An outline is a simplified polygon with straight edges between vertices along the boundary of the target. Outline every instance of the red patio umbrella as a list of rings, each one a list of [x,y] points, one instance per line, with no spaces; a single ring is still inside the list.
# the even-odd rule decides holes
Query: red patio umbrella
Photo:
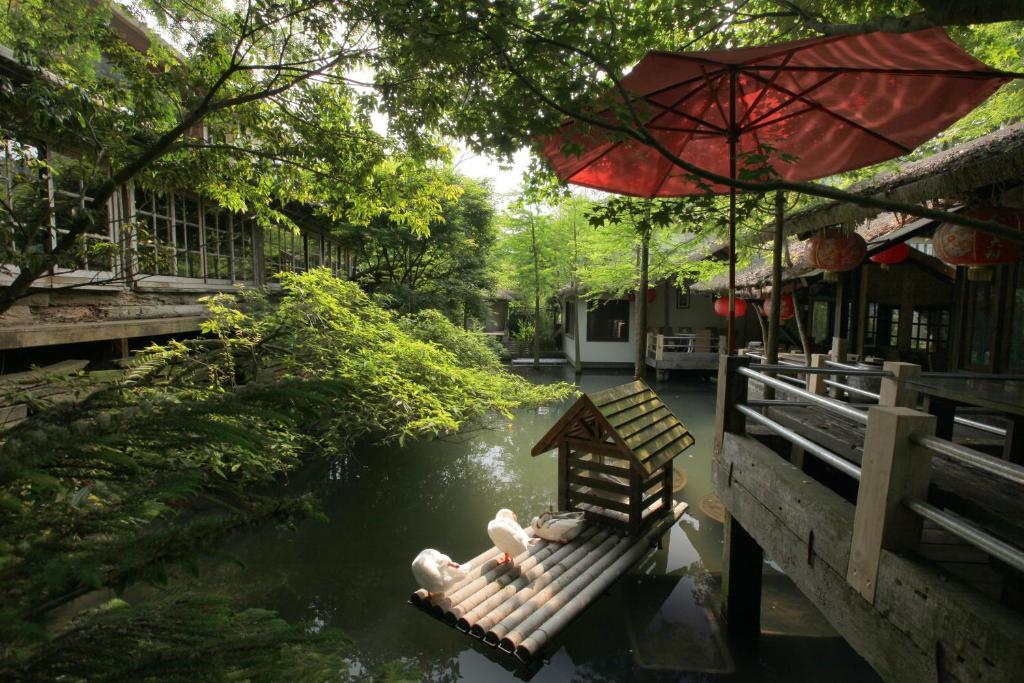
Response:
[[[753,169],[769,168],[785,180],[808,180],[862,167],[905,154],[970,111],[1016,74],[994,70],[963,51],[939,27],[903,34],[880,32],[817,38],[767,46],[702,52],[650,52],[620,81],[644,127],[667,149],[681,159],[719,175],[736,179],[743,163]],[[734,351],[735,256],[735,188],[698,179],[672,163],[654,147],[572,118],[544,142],[544,154],[558,177],[571,183],[621,194],[648,198],[730,193],[729,264],[730,313],[728,331],[729,352]],[[608,93],[592,114],[612,125],[633,125],[618,114],[626,105],[618,90]]]

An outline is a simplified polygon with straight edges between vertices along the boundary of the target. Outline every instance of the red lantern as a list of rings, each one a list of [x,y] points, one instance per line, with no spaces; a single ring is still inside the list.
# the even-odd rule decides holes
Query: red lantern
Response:
[[[780,298],[780,320],[788,320],[795,317],[795,304],[791,293],[783,293]],[[763,307],[765,316],[771,316],[771,297],[764,299]]]
[[[657,292],[656,288],[651,287],[647,291],[647,302],[652,303],[656,300]],[[628,295],[628,299],[631,303],[636,300],[636,296],[635,291],[630,291]]]
[[[895,244],[888,248],[869,257],[872,262],[884,265],[894,265],[903,262],[909,255],[910,250],[906,243],[901,242]]]
[[[723,297],[715,300],[714,305],[714,309],[717,314],[724,317],[728,317],[729,313],[729,301],[728,297]],[[741,317],[745,315],[747,308],[745,300],[736,297],[735,304],[735,317]]]
[[[812,267],[833,272],[842,272],[851,270],[859,266],[866,254],[866,242],[859,234],[836,229],[827,229],[819,233],[808,240],[807,253],[808,262]]]
[[[951,265],[971,267],[1010,263],[1024,258],[1024,248],[1018,243],[972,228],[943,222],[936,230],[932,239],[936,254],[941,260]],[[1024,211],[1019,209],[1001,208],[972,209],[964,214],[977,219],[995,221],[1019,230],[1024,229]]]

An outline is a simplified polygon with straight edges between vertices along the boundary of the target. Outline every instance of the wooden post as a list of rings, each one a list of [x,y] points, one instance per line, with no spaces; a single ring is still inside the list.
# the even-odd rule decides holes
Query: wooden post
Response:
[[[827,392],[827,386],[824,382],[828,375],[815,373],[813,374],[808,374],[807,381],[807,391],[819,395],[825,395]],[[812,354],[811,359],[810,367],[815,368],[824,368],[829,357],[828,354]]]
[[[568,445],[564,443],[560,443],[558,449],[558,486],[557,497],[558,510],[563,511],[569,509],[569,463],[570,449]]]
[[[665,471],[664,474],[662,502],[663,500],[663,511],[670,511],[674,506],[673,498],[674,472],[674,467],[671,461],[663,466]]]
[[[660,361],[664,359],[664,335],[659,333],[656,337],[656,354],[655,356],[656,360]]]
[[[847,342],[845,337],[834,336],[833,339],[831,354],[832,360],[842,363],[846,361],[847,357]],[[837,399],[843,399],[844,395],[843,390],[836,388],[830,388],[828,394]],[[846,377],[841,375],[836,375],[835,380],[845,384]]]
[[[760,635],[760,611],[763,565],[763,551],[750,534],[727,511],[724,522],[724,541],[722,587],[722,615],[727,624],[730,637],[746,640],[754,640]]]
[[[922,522],[920,518],[903,505],[904,500],[914,498],[923,499],[927,496],[931,451],[912,445],[909,438],[914,434],[934,435],[936,421],[934,417],[905,407],[871,406],[869,410],[861,478],[858,491],[851,550],[846,582],[859,592],[869,603],[874,604],[880,558],[883,550],[901,552],[915,549],[920,539]]]
[[[629,535],[634,536],[639,535],[642,519],[642,515],[643,477],[632,470],[630,474],[629,495]]]
[[[130,357],[129,340],[130,339],[121,337],[114,340],[115,352],[120,359],[126,359]]]
[[[719,452],[722,444],[725,431],[738,434],[743,434],[745,430],[745,418],[741,412],[734,410],[735,405],[745,403],[747,398],[748,378],[736,372],[741,367],[749,367],[752,358],[737,356],[720,356],[717,390],[715,433],[714,452]]]
[[[921,367],[915,364],[899,362],[884,362],[883,370],[892,374],[892,377],[883,377],[881,381],[879,406],[894,406],[915,408],[917,400],[917,391],[906,385],[907,381],[919,377],[921,373]]]

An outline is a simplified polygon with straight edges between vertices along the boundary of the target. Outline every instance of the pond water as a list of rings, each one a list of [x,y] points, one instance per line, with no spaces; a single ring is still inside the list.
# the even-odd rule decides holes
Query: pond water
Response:
[[[722,525],[701,509],[700,500],[711,492],[710,469],[715,385],[703,380],[663,382],[655,388],[695,437],[697,443],[675,460],[687,483],[675,496],[690,503],[687,514],[669,531],[662,548],[645,559],[551,643],[545,663],[530,670],[515,666],[514,660],[405,604],[415,586],[409,562],[423,547],[433,547],[463,561],[490,547],[485,525],[499,507],[508,507],[527,520],[556,502],[556,454],[531,457],[528,450],[572,402],[518,412],[514,421],[496,420],[486,427],[436,442],[362,449],[353,459],[317,464],[292,477],[290,491],[311,491],[321,499],[329,522],[309,521],[295,531],[261,530],[238,540],[232,549],[246,564],[228,579],[254,604],[278,610],[284,617],[342,629],[354,642],[353,674],[370,673],[396,660],[425,680],[537,681],[704,680],[854,681],[877,680],[870,668],[845,645],[784,577],[765,565],[764,636],[757,652],[730,652],[716,619],[722,549]],[[594,391],[630,380],[623,374],[587,374],[580,381],[583,391]],[[565,368],[525,372],[535,382],[573,378]]]

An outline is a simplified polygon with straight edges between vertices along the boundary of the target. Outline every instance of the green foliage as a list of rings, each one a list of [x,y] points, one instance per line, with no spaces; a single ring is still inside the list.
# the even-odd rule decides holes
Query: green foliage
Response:
[[[259,671],[272,651],[280,654],[276,665],[300,667],[317,663],[279,648],[303,643],[272,616],[225,605],[191,614],[208,596],[182,601],[142,601],[121,611],[82,614],[53,632],[41,626],[53,612],[100,588],[122,590],[138,582],[163,586],[177,568],[192,568],[230,535],[257,523],[291,524],[319,513],[312,499],[271,497],[261,493],[301,464],[306,453],[336,453],[360,440],[401,440],[449,433],[494,411],[507,415],[517,407],[564,398],[575,390],[566,384],[536,386],[500,368],[495,354],[479,334],[460,329],[435,310],[404,318],[375,304],[356,286],[319,269],[301,274],[281,274],[281,295],[252,290],[210,299],[209,338],[150,347],[116,386],[91,392],[81,401],[53,405],[7,432],[0,451],[0,636],[5,644],[0,661],[5,678],[67,676],[76,659],[112,646],[110,638],[128,627],[142,629],[120,644],[127,656],[121,661],[93,655],[79,678],[122,676],[186,677],[186,671],[204,671],[200,678],[232,678],[233,672]]]
[[[352,278],[369,293],[389,296],[401,310],[408,312],[429,308],[441,310],[454,319],[469,315],[482,317],[487,294],[493,286],[494,277],[488,266],[488,257],[496,237],[490,191],[486,186],[466,178],[454,178],[449,182],[460,191],[459,198],[444,202],[439,218],[431,223],[427,235],[416,234],[386,217],[378,217],[365,226],[354,225],[340,229],[343,244],[348,248],[356,263]]]

